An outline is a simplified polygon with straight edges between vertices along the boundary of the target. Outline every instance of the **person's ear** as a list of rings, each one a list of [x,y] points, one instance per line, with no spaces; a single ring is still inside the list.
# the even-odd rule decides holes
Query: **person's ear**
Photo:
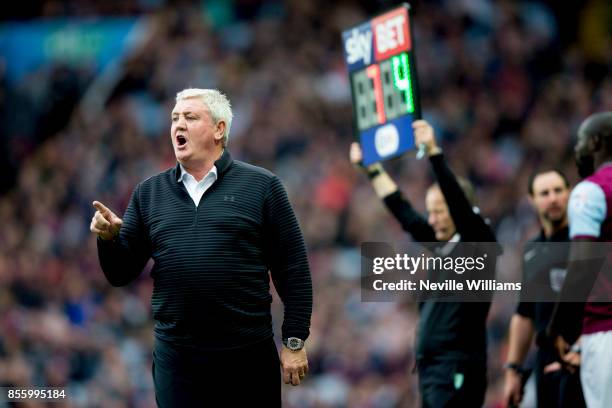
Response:
[[[223,121],[219,121],[218,123],[217,121],[216,129],[214,137],[216,141],[221,141],[223,140],[226,127],[226,123]]]

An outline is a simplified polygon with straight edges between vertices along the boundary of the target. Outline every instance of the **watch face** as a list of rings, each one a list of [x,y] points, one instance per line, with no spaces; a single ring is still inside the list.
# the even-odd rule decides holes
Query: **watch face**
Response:
[[[292,350],[297,350],[301,348],[302,341],[300,339],[293,337],[291,338],[289,338],[287,343],[287,347]]]

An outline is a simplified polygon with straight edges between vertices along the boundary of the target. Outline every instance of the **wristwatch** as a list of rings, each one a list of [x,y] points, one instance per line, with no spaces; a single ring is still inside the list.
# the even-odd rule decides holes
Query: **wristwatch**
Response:
[[[300,339],[296,337],[291,337],[287,338],[283,338],[282,342],[286,347],[292,351],[297,351],[301,350],[304,346],[305,344],[304,340]]]

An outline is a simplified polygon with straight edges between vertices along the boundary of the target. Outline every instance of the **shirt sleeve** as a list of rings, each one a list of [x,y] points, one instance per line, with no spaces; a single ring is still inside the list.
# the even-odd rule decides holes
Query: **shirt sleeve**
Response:
[[[139,193],[140,185],[138,185],[132,194],[128,207],[122,219],[123,222],[118,237],[114,240],[110,241],[106,241],[98,237],[97,241],[98,255],[101,267],[109,283],[114,286],[123,286],[128,284],[139,276],[151,255],[149,241],[144,228],[140,214],[139,207]]]
[[[535,319],[535,302],[524,301],[527,299],[534,300],[532,291],[533,291],[532,283],[533,276],[528,276],[528,263],[535,255],[536,257],[535,250],[530,243],[523,252],[522,257],[522,289],[520,293],[519,303],[518,304],[515,313],[524,317],[533,320]]]
[[[269,268],[274,285],[284,305],[284,319],[282,327],[282,338],[296,337],[305,340],[309,335],[310,322],[313,300],[312,285],[305,243],[298,222],[281,181],[275,176],[271,182],[266,197],[264,207],[264,234],[266,238],[265,251],[266,262]]]
[[[606,217],[607,207],[605,194],[601,187],[591,181],[585,180],[577,185],[571,193],[568,206],[568,210],[570,237],[572,239],[581,237],[596,238],[600,237],[601,226]]]
[[[497,242],[496,238],[493,232],[482,216],[474,211],[474,207],[467,198],[456,177],[449,167],[442,153],[430,157],[430,161],[440,187],[448,206],[450,214],[457,230],[464,242]]]
[[[418,213],[400,191],[397,191],[385,197],[383,201],[389,210],[400,223],[405,231],[411,234],[414,240],[418,242],[437,242],[434,231],[422,215]]]

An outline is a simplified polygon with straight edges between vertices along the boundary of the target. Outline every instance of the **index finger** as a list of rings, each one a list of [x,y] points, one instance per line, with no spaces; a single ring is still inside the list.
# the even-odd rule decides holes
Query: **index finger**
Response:
[[[100,202],[98,201],[93,201],[93,206],[104,216],[105,216],[112,213],[107,207]]]

